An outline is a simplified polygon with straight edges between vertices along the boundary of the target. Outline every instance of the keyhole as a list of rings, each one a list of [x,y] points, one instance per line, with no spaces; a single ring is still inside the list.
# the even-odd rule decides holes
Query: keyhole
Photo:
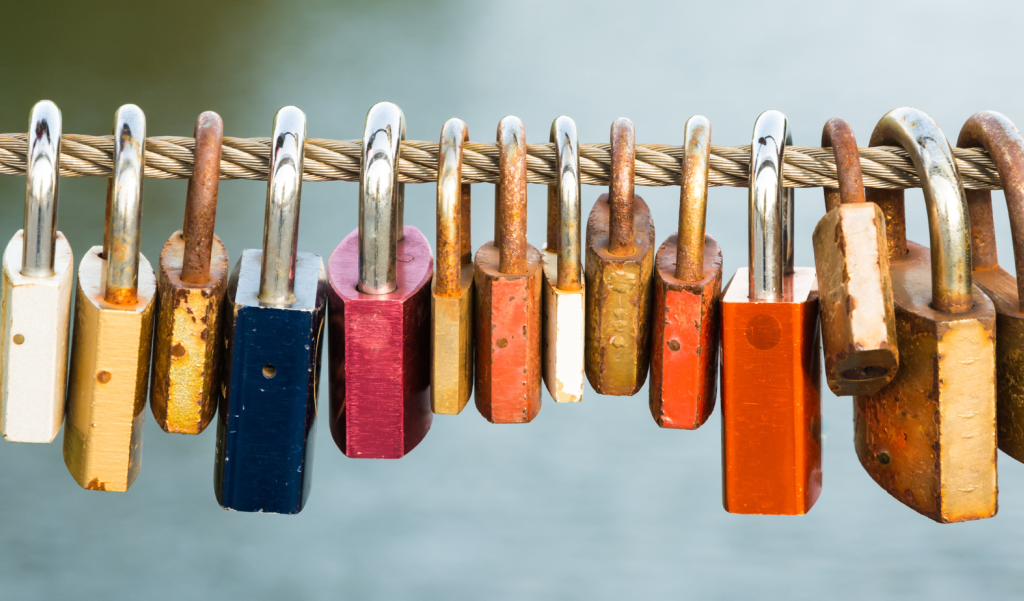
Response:
[[[267,364],[262,368],[262,372],[265,378],[270,379],[274,378],[276,375],[276,369],[272,364]]]

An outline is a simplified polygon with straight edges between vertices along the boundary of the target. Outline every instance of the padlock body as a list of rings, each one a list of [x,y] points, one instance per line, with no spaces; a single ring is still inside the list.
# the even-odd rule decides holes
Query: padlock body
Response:
[[[820,316],[826,380],[830,389],[837,395],[871,394],[887,384],[895,376],[899,358],[885,228],[884,214],[875,202],[839,205],[824,216],[814,231],[813,240],[819,295]]]
[[[650,409],[657,424],[664,428],[695,429],[703,425],[714,409],[717,387],[722,275],[723,261],[720,247],[711,236],[705,234],[703,279],[696,282],[685,282],[675,278],[677,255],[677,236],[673,233],[659,249],[656,258],[653,289]]]
[[[400,458],[416,447],[428,432],[432,419],[430,408],[430,284],[433,268],[433,258],[429,244],[418,228],[407,226],[397,248],[396,290],[389,294],[371,295],[358,292],[358,231],[354,231],[342,241],[332,254],[329,264],[330,296],[330,416],[331,432],[338,447],[349,457],[368,458]]]
[[[947,315],[931,308],[931,275],[929,249],[908,241],[909,254],[890,260],[900,352],[900,368],[894,380],[875,394],[854,397],[855,448],[862,466],[883,489],[916,511],[938,522],[956,522],[994,516],[997,506],[996,455],[995,313],[991,301],[975,286],[973,308],[965,313]]]
[[[579,290],[564,290],[557,287],[557,253],[546,249],[543,252],[543,313],[542,376],[549,393],[556,402],[578,402],[582,400],[584,384],[585,305],[585,283],[581,282]]]
[[[161,251],[157,282],[157,305],[150,399],[152,411],[157,422],[164,431],[185,434],[199,434],[207,427],[216,412],[220,383],[220,359],[222,344],[220,336],[221,316],[229,272],[228,253],[218,236],[213,236],[209,280],[203,284],[183,283],[180,278],[185,243],[180,230],[172,235]]]
[[[248,249],[243,252],[229,278],[224,318],[224,374],[219,409],[214,483],[217,500],[223,508],[239,511],[290,514],[299,513],[308,497],[312,475],[322,337],[326,305],[326,278],[321,257],[311,253],[297,253],[295,267],[294,302],[289,305],[265,305],[258,300],[262,250]]]
[[[54,274],[48,277],[28,277],[21,274],[23,233],[20,229],[10,241],[3,256],[2,303],[3,320],[0,329],[2,344],[2,362],[0,366],[0,432],[8,442],[49,443],[56,437],[64,420],[71,299],[73,284],[73,257],[71,249],[63,234],[57,232],[54,257]]]
[[[146,258],[140,254],[139,261],[137,300],[135,305],[113,305],[104,300],[106,261],[101,258],[103,246],[94,246],[84,256],[79,267],[70,369],[68,383],[63,453],[69,472],[83,488],[125,493],[137,477],[141,463],[144,418],[149,376],[150,356],[155,308],[156,281],[154,272]]]
[[[458,415],[468,402],[473,390],[473,311],[474,303],[473,264],[462,265],[460,279],[460,294],[456,297],[443,297],[436,294],[436,277],[431,286],[431,362],[430,403],[434,414]]]
[[[493,242],[487,242],[475,254],[476,316],[476,376],[475,399],[479,412],[492,423],[528,423],[535,418],[541,407],[541,314],[542,270],[541,257],[537,248],[527,245],[525,274],[516,275],[502,274],[499,270],[500,254]]]
[[[820,352],[818,326],[818,304],[814,269],[796,268],[795,273],[784,276],[784,297],[774,301],[754,301],[749,298],[749,276],[747,268],[740,268],[722,295],[722,366],[721,370],[723,446],[723,506],[730,513],[751,514],[798,515],[807,513],[820,495],[822,483],[820,426]]]
[[[597,199],[587,222],[585,276],[587,292],[586,305],[585,372],[592,386],[599,394],[625,396],[636,394],[646,381],[650,358],[650,332],[651,280],[654,260],[655,230],[647,205],[639,196],[635,197],[635,208],[633,252],[627,255],[614,255],[608,252],[610,208],[607,193]]]

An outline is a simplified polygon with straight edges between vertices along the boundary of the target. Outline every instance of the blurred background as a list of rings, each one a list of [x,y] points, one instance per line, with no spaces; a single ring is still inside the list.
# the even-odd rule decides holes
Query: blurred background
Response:
[[[50,445],[0,444],[0,584],[3,598],[491,599],[752,598],[1006,598],[1024,593],[1024,466],[1000,454],[1001,509],[995,519],[939,527],[888,496],[862,470],[853,451],[851,401],[823,390],[824,492],[807,517],[739,517],[722,511],[718,414],[697,432],[659,430],[649,415],[646,388],[633,398],[600,397],[588,389],[581,405],[555,405],[545,391],[543,411],[529,426],[490,426],[470,404],[460,416],[438,416],[423,444],[401,461],[351,460],[336,450],[325,422],[319,427],[312,496],[298,516],[254,515],[220,510],[212,490],[215,426],[198,437],[164,434],[148,415],[141,474],[128,494],[84,491],[66,473],[59,439]],[[149,135],[190,135],[201,110],[218,110],[231,137],[270,136],[274,111],[289,103],[306,111],[310,138],[360,139],[366,110],[378,100],[395,101],[407,116],[409,139],[436,140],[447,117],[466,120],[473,140],[492,141],[498,120],[509,113],[523,118],[530,142],[547,142],[550,122],[562,113],[576,119],[581,142],[607,142],[611,121],[623,115],[635,121],[638,143],[681,144],[685,119],[697,112],[711,118],[716,145],[747,145],[755,116],[770,107],[787,113],[796,144],[818,145],[825,120],[838,115],[850,121],[864,146],[878,118],[897,106],[914,106],[932,115],[952,141],[972,112],[995,109],[1024,125],[1024,80],[1017,58],[1024,5],[1011,2],[670,2],[288,2],[9,2],[0,41],[0,131],[25,132],[31,105],[46,97],[61,106],[65,133],[109,134],[115,108],[131,101],[146,110]],[[357,224],[357,183],[306,183],[303,197],[300,250],[327,255]],[[243,249],[261,246],[266,182],[223,182],[217,228],[234,261]],[[105,181],[98,177],[61,180],[59,224],[77,257],[102,240]],[[723,245],[727,277],[746,260],[746,190],[715,187],[709,195],[708,230]],[[142,252],[155,263],[165,239],[182,224],[186,181],[147,181]],[[810,233],[824,211],[821,189],[796,191],[796,264],[813,265]],[[22,226],[25,181],[0,175],[0,236],[6,239]],[[653,209],[659,243],[676,229],[679,188],[637,188]],[[406,220],[434,240],[435,187],[407,186]],[[492,184],[473,191],[474,245],[482,244],[493,230]],[[529,239],[538,248],[544,242],[545,189],[530,186]],[[928,242],[920,190],[907,192],[909,239]],[[994,194],[1002,264],[1013,270],[1005,204]],[[584,211],[604,189],[584,186]]]

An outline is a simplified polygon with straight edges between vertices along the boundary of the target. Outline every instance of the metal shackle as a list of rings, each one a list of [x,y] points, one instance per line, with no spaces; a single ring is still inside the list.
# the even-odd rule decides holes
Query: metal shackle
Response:
[[[783,164],[785,147],[793,142],[785,115],[778,111],[768,109],[758,117],[754,126],[751,148],[748,227],[749,297],[755,300],[775,300],[783,297],[783,281],[785,274],[793,272],[793,201],[792,190],[783,189]]]
[[[824,188],[826,212],[830,211],[841,204],[858,203],[866,203],[859,153],[854,133],[850,124],[842,118],[832,118],[825,124],[822,134],[822,148],[833,148],[836,163],[838,188]]]
[[[499,150],[499,182],[495,189],[496,196],[495,241],[499,251],[499,273],[510,275],[519,275],[527,273],[527,242],[526,238],[527,208],[527,148],[524,124],[517,116],[506,116],[499,122],[497,130],[497,139]]]
[[[547,248],[556,252],[557,262],[556,285],[560,290],[580,290],[582,278],[581,253],[581,185],[579,148],[577,130],[574,121],[566,116],[560,116],[553,121],[550,133],[550,140],[555,146],[555,185],[548,187],[548,227]]]
[[[401,142],[405,137],[405,116],[398,106],[389,102],[380,102],[371,107],[367,114],[362,145],[358,234],[359,256],[358,260],[359,274],[358,290],[365,294],[377,295],[390,293],[396,290],[397,244],[402,237],[402,196],[398,176],[398,161]]]
[[[921,110],[903,107],[892,110],[881,118],[871,135],[870,146],[900,146],[908,152],[921,180],[927,211],[929,226],[932,281],[932,305],[936,310],[949,313],[963,313],[973,307],[970,232],[965,195],[949,143],[935,122]]]
[[[263,303],[282,305],[294,302],[295,266],[296,262],[302,182],[304,147],[306,135],[306,116],[298,107],[285,106],[275,114],[268,177],[260,284],[258,299]]]
[[[62,116],[57,106],[48,99],[37,103],[31,110],[28,137],[28,150],[26,172],[26,200],[24,220],[21,274],[28,277],[48,277],[54,274],[55,247],[56,243],[59,165],[62,129]]]
[[[696,115],[691,117],[685,122],[679,219],[677,239],[677,259],[675,273],[676,279],[689,282],[702,280],[704,276],[704,253],[709,166],[710,162],[711,128],[710,121],[704,116]]]
[[[635,167],[635,127],[629,118],[617,118],[611,126],[611,171],[609,195],[609,229],[608,252],[614,255],[626,255],[633,252],[634,231]]]
[[[470,232],[470,212],[471,208],[470,185],[462,182],[462,162],[464,145],[469,139],[468,128],[464,122],[456,117],[444,122],[440,138],[438,166],[436,235],[437,239],[435,292],[438,296],[454,298],[461,294],[461,266],[472,262]]]
[[[185,245],[180,277],[183,282],[191,284],[202,284],[208,282],[215,225],[220,176],[220,164],[222,151],[223,123],[221,117],[215,112],[205,111],[197,119],[194,131],[195,144],[193,173],[188,184],[184,221],[182,233]]]
[[[105,300],[110,303],[120,305],[134,304],[137,300],[138,275],[140,262],[141,228],[145,156],[146,119],[142,110],[134,104],[120,106],[115,115],[114,130],[113,176],[108,185],[107,210],[103,255],[106,260]]]

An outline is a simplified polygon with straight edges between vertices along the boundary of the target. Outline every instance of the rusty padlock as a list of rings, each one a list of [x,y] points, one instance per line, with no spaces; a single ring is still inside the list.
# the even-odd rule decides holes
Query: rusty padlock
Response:
[[[139,473],[152,339],[156,286],[154,270],[140,251],[146,119],[140,108],[129,104],[119,108],[115,115],[114,136],[113,178],[108,182],[106,223],[103,246],[94,246],[84,256],[79,267],[63,449],[64,459],[70,473],[82,487],[93,490],[126,492]]]
[[[578,402],[582,399],[584,384],[585,296],[581,261],[580,194],[581,190],[579,148],[575,123],[569,117],[560,116],[552,123],[550,141],[555,144],[556,162],[556,185],[548,187],[547,243],[543,250],[543,326],[544,337],[542,346],[543,378],[549,393],[556,402]]]
[[[748,268],[739,268],[722,295],[722,391],[723,505],[730,513],[788,515],[807,514],[821,493],[822,480],[821,463],[820,364],[817,293],[813,268],[793,268],[793,190],[784,188],[782,171],[785,148],[792,143],[785,115],[771,109],[759,115],[754,127],[750,164]]]
[[[586,374],[595,391],[605,395],[628,396],[635,394],[645,384],[650,358],[649,336],[650,332],[651,278],[653,268],[655,236],[654,225],[647,204],[634,193],[635,135],[633,124],[629,119],[619,118],[611,126],[611,172],[610,193],[599,196],[588,218],[586,240],[586,323],[585,362]]]
[[[655,261],[652,318],[650,408],[656,423],[663,428],[697,429],[708,419],[715,405],[720,333],[720,312],[723,260],[720,246],[705,230],[711,138],[711,125],[708,119],[698,115],[687,120],[684,131],[681,192],[678,231],[667,239],[658,250]]]
[[[885,214],[893,295],[896,309],[896,331],[900,346],[899,369],[893,381],[874,394],[854,397],[855,448],[862,466],[881,487],[909,507],[940,523],[992,517],[997,509],[996,457],[995,346],[996,320],[992,302],[972,283],[969,221],[964,191],[948,141],[933,120],[920,110],[901,108],[889,112],[876,124],[869,146],[896,145],[907,150],[920,178],[927,207],[931,249],[907,241],[902,190],[868,189],[866,198],[879,204]]]
[[[541,319],[542,263],[540,252],[526,241],[527,207],[527,148],[524,123],[515,116],[506,116],[498,123],[497,136],[500,157],[499,182],[496,186],[495,239],[482,245],[475,256],[476,305],[475,309],[476,361],[475,401],[479,412],[492,423],[528,423],[537,415],[541,406]]]
[[[440,137],[437,186],[436,267],[432,286],[431,307],[431,407],[434,413],[455,415],[461,412],[471,396],[473,387],[473,273],[471,235],[471,209],[470,184],[462,182],[462,160],[464,143],[469,139],[467,126],[460,119],[452,118],[444,124]]]
[[[165,432],[199,435],[208,425],[216,412],[220,383],[221,317],[229,270],[228,252],[214,230],[219,182],[223,124],[218,113],[208,111],[200,114],[195,127],[195,161],[187,192],[184,227],[172,235],[161,251],[157,284],[157,305],[150,399],[152,411],[157,422]]]
[[[350,458],[399,458],[412,451],[425,437],[433,420],[430,408],[430,285],[434,265],[428,241],[416,227],[402,225],[403,184],[398,184],[400,145],[405,136],[405,118],[399,107],[387,101],[375,104],[367,113],[362,150],[358,228],[347,236],[332,253],[328,267],[329,297],[330,425],[335,444]]]
[[[898,352],[884,216],[879,206],[873,203],[866,203],[857,144],[851,127],[844,119],[834,118],[826,123],[822,135],[822,146],[834,148],[839,189],[824,188],[826,215],[819,221],[813,236],[826,381],[835,395],[872,394],[894,378],[898,364]]]

